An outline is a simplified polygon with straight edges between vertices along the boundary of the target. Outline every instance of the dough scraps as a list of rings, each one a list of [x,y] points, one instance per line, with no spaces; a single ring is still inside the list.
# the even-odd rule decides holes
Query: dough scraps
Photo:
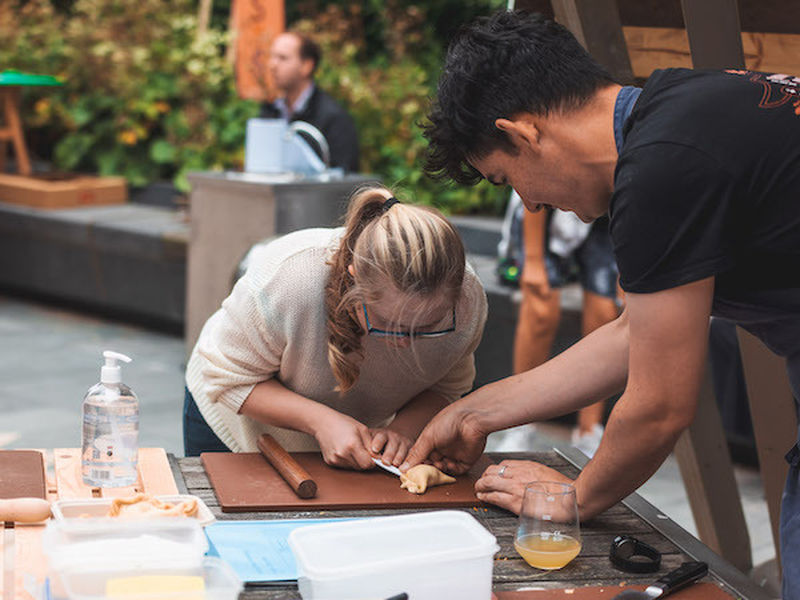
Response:
[[[455,483],[456,479],[444,473],[432,465],[420,464],[411,468],[404,474],[400,474],[401,488],[405,489],[411,493],[420,494],[425,493],[428,488],[434,486]]]
[[[193,517],[197,514],[199,506],[196,499],[189,499],[178,503],[164,502],[146,493],[140,493],[128,498],[114,498],[107,514],[108,517],[138,518],[145,517],[178,517],[182,516]]]

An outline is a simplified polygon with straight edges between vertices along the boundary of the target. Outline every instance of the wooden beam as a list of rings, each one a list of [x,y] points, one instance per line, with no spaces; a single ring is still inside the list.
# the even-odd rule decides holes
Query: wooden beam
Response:
[[[626,39],[634,75],[639,78],[647,78],[656,68],[692,68],[692,61],[687,32],[681,28],[660,28],[627,26],[622,28]],[[788,34],[744,32],[742,36],[745,64],[746,69],[777,73],[800,74],[800,34]]]
[[[693,423],[680,438],[675,448],[675,453],[687,493],[700,540],[739,569],[746,573],[753,567],[750,540],[725,436],[715,398],[708,366],[702,381],[697,411]]]
[[[609,71],[620,83],[629,83],[633,81],[633,73],[621,24],[616,0],[552,0],[552,6],[556,20],[568,28],[593,57]]]
[[[796,441],[797,431],[797,408],[788,379],[785,360],[771,353],[761,341],[741,328],[737,329],[744,370],[754,434],[758,456],[761,476],[765,493],[777,555],[780,560],[779,524],[782,493],[788,472],[788,465],[784,459],[786,453]]]
[[[737,0],[682,0],[683,14],[692,55],[693,66],[697,69],[712,69],[741,68],[745,66],[737,4]]]

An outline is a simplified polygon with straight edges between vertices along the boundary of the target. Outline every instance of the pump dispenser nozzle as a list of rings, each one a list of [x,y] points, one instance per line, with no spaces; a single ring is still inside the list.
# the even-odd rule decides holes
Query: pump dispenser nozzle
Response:
[[[107,350],[102,353],[105,359],[105,364],[101,369],[101,382],[104,384],[116,384],[121,383],[121,367],[117,364],[119,360],[129,363],[133,360],[129,357],[117,352]]]

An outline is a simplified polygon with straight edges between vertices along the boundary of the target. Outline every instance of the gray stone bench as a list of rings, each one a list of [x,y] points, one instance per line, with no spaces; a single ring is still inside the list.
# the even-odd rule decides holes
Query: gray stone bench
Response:
[[[163,207],[135,204],[44,211],[0,202],[0,286],[6,289],[68,303],[104,314],[132,319],[154,326],[181,332],[185,318],[186,260],[190,228],[183,211]],[[477,386],[503,377],[511,373],[513,339],[517,318],[519,291],[500,285],[495,274],[497,244],[500,237],[501,219],[481,217],[452,217],[468,248],[469,257],[486,289],[489,303],[489,318],[482,343],[477,352]],[[577,339],[580,328],[580,291],[569,286],[562,296],[563,312],[555,349],[561,350]]]

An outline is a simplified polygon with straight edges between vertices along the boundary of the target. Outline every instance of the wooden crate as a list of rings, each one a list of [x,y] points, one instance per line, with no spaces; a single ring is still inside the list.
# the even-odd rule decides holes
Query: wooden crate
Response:
[[[93,205],[121,204],[127,201],[127,181],[121,177],[97,177],[81,175],[40,176],[26,176],[6,174],[0,174],[0,201],[38,208],[53,209]]]

